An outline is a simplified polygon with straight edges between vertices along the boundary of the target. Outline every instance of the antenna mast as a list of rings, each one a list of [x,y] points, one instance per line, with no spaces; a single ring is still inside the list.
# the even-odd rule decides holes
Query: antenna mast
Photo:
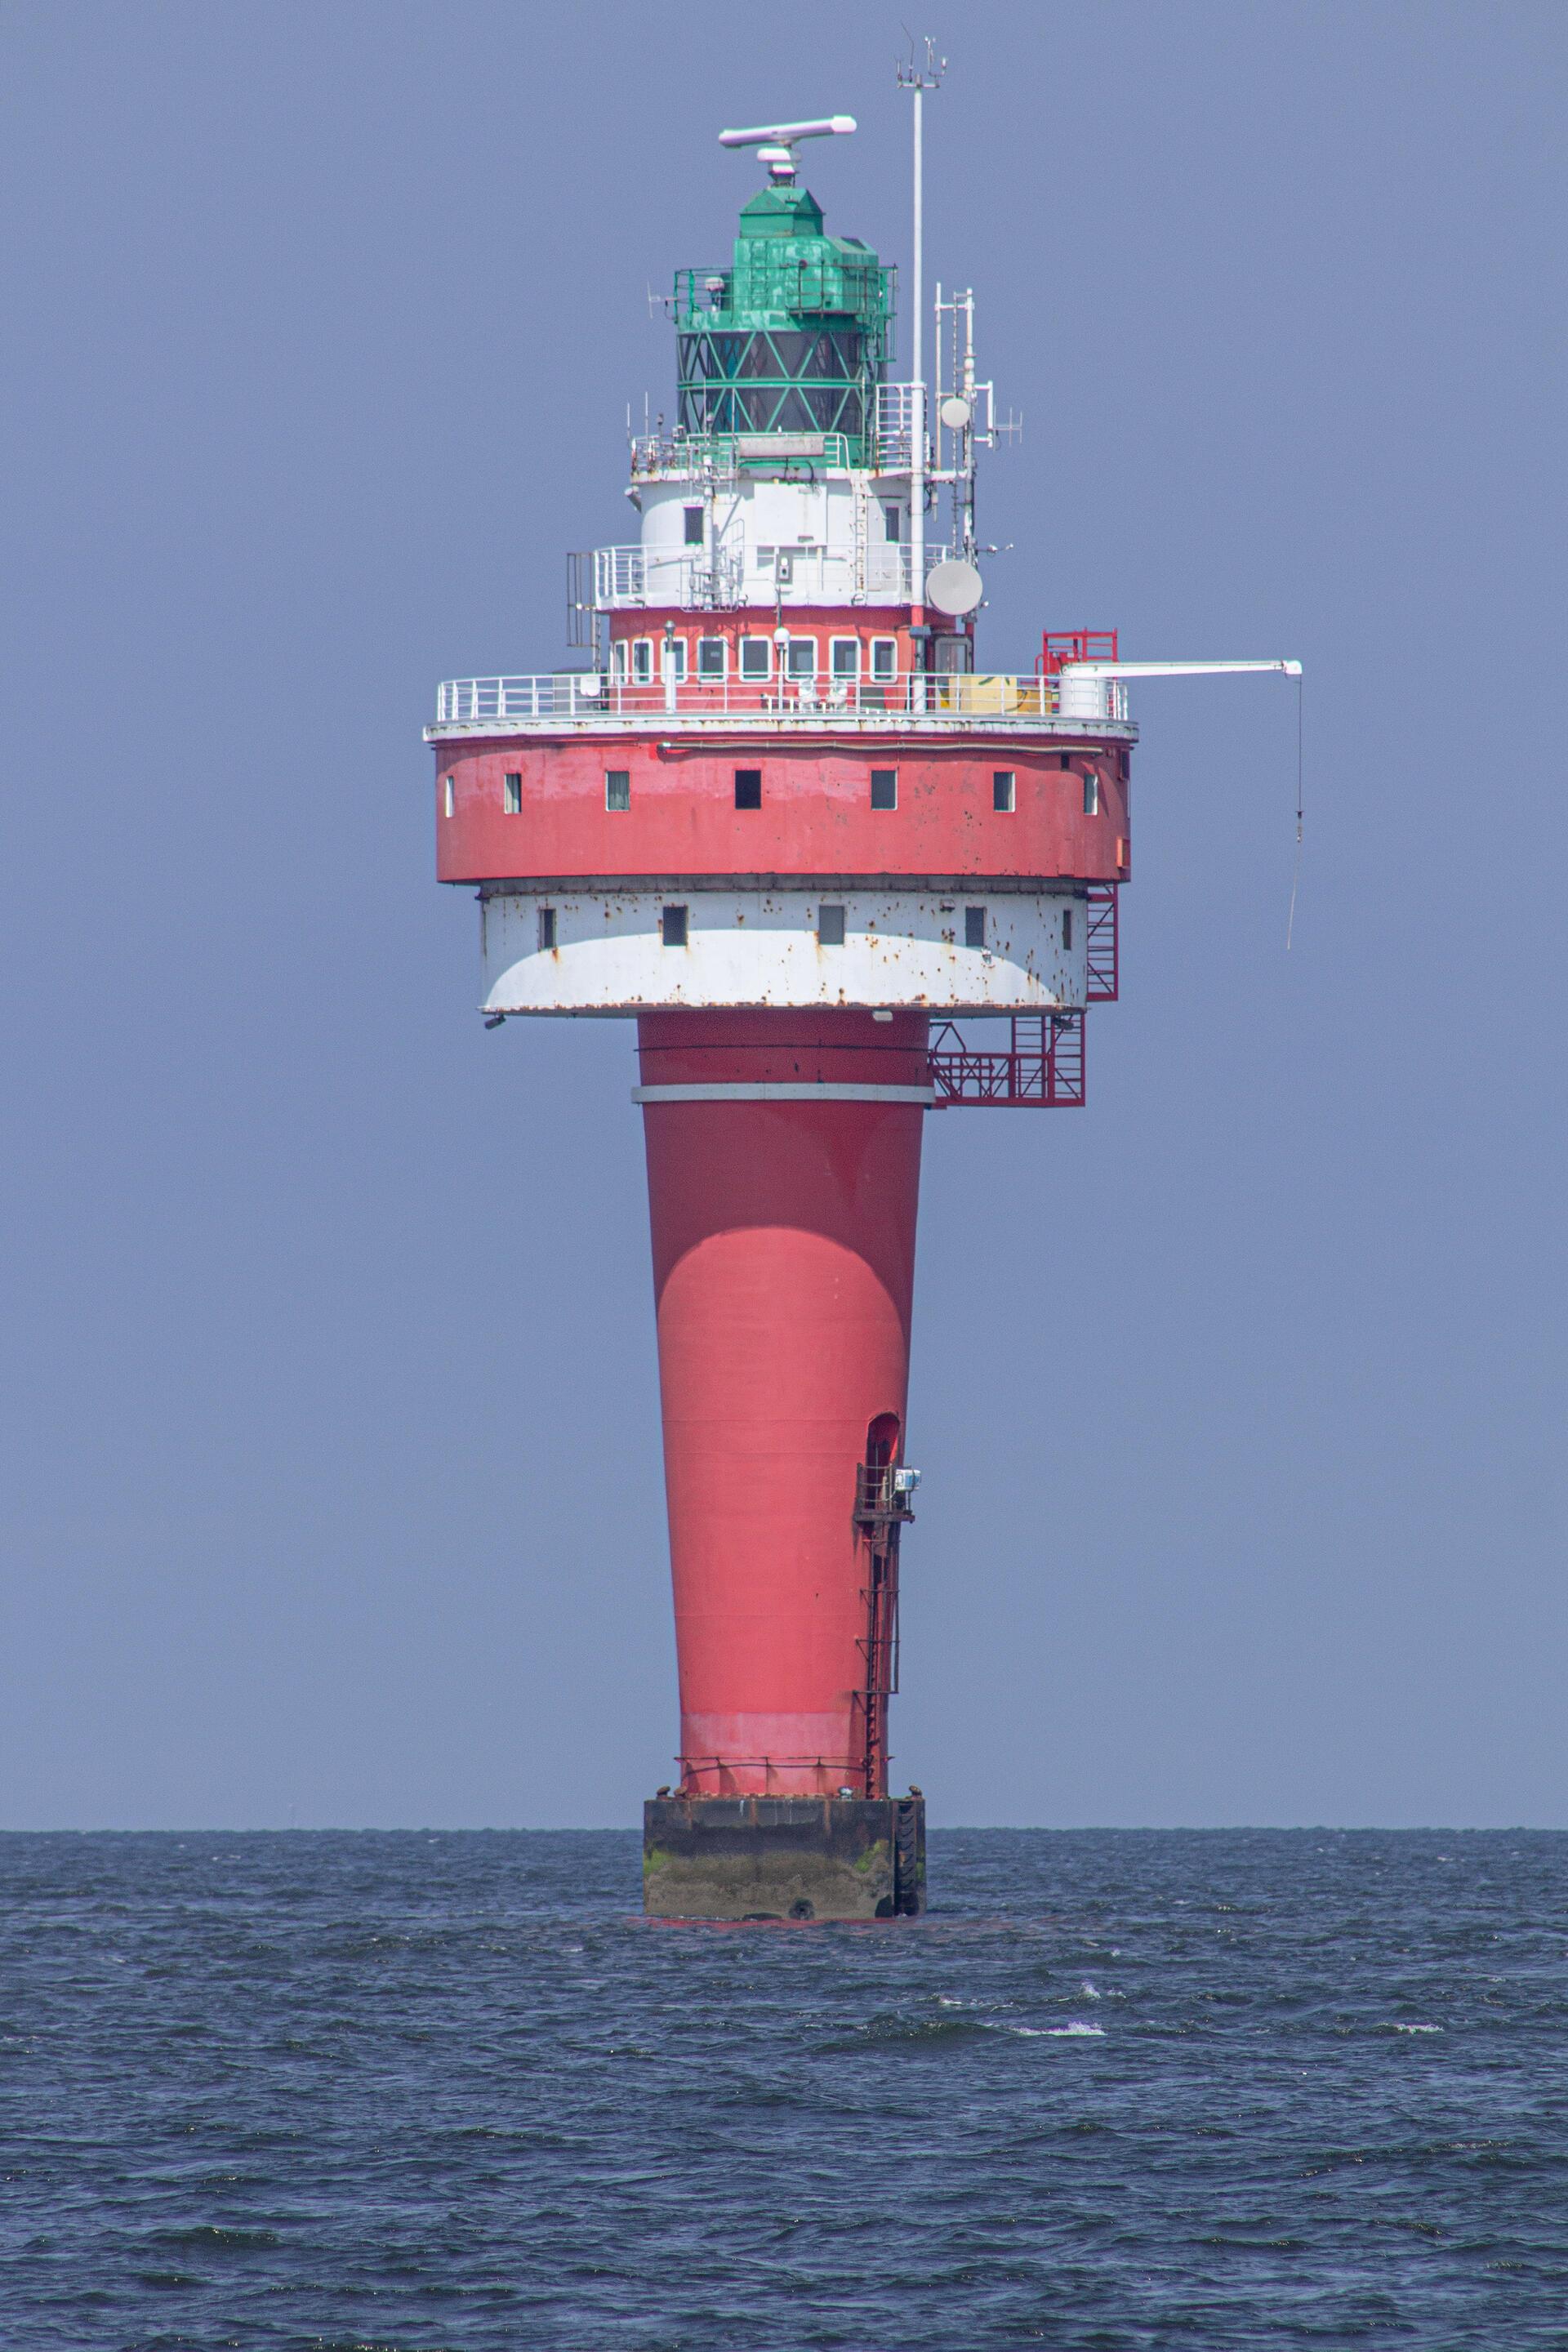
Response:
[[[910,58],[898,65],[897,82],[912,94],[912,224],[910,486],[910,574],[911,625],[922,628],[925,623],[925,515],[927,443],[923,328],[923,99],[926,90],[939,88],[946,68],[946,58],[937,57],[933,39],[925,37],[923,59],[917,58],[912,39]]]

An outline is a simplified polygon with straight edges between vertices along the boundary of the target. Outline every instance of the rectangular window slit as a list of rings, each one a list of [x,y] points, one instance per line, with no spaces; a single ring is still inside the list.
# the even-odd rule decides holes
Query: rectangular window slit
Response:
[[[1098,770],[1090,769],[1085,772],[1083,780],[1083,814],[1090,816],[1098,814],[1100,800]]]
[[[615,813],[628,813],[630,805],[630,772],[620,770],[605,771],[605,806],[607,811]]]
[[[538,910],[538,949],[542,952],[553,951],[557,945],[557,910],[552,907],[541,907]]]
[[[704,521],[703,509],[700,505],[689,505],[684,508],[684,543],[688,546],[702,546],[704,538]]]
[[[846,929],[846,908],[842,905],[823,905],[818,908],[818,940],[821,947],[845,945]]]
[[[994,808],[994,813],[1014,813],[1016,808],[1016,772],[993,772]]]
[[[662,908],[661,924],[662,945],[667,948],[685,948],[688,944],[688,908],[684,905],[667,905]]]
[[[503,780],[503,813],[510,815],[521,814],[521,775],[518,772],[507,772]]]
[[[986,944],[986,908],[983,906],[966,906],[964,909],[964,942],[967,949],[984,949]]]
[[[870,804],[873,810],[894,810],[897,806],[898,772],[896,769],[872,769],[870,772]]]
[[[1064,950],[1070,950],[1073,943],[1073,917],[1070,909],[1065,909],[1062,916],[1062,942]]]

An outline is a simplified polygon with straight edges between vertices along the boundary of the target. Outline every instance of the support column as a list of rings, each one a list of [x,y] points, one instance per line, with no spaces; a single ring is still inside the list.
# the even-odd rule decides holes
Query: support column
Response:
[[[868,1735],[868,1703],[878,1672],[868,1548],[857,1523],[858,1473],[874,1442],[905,1423],[921,1123],[930,1096],[925,1014],[650,1013],[639,1024],[681,1717],[680,1800],[816,1798],[816,1807],[786,1807],[775,1827],[796,1852],[816,1817],[830,1848],[862,1832],[828,1827],[847,1799],[886,1811],[885,1749]],[[729,1806],[742,1841],[774,1810]],[[817,1916],[877,1915],[822,1907],[819,1870],[804,1899]],[[710,1889],[689,1916],[747,1916],[711,1908]]]

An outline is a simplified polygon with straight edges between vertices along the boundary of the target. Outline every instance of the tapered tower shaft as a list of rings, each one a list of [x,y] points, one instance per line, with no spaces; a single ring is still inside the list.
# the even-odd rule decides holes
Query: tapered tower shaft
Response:
[[[638,1023],[680,1696],[680,1784],[692,1795],[887,1793],[886,1704],[896,1645],[896,1525],[868,1511],[866,1470],[888,1472],[899,1460],[906,1415],[921,1128],[931,1092],[926,1015],[799,1012],[645,1014]]]

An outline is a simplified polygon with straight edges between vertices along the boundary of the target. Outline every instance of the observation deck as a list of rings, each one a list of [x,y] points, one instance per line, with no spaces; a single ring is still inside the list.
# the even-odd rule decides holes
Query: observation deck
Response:
[[[1121,680],[1105,680],[1102,717],[1062,716],[1058,680],[1032,674],[896,672],[883,678],[777,677],[760,680],[668,677],[647,683],[620,680],[603,671],[566,671],[445,681],[437,689],[437,715],[425,738],[433,743],[475,736],[685,733],[805,738],[843,733],[933,736],[1036,735],[1129,746],[1138,739]]]

